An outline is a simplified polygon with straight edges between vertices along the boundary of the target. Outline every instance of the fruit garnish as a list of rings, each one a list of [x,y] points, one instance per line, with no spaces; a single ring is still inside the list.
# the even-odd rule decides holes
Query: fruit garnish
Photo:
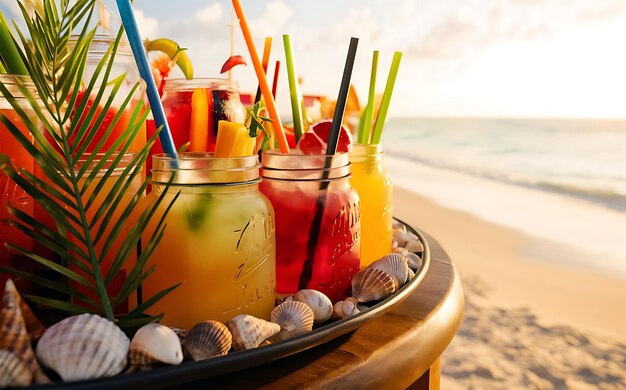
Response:
[[[206,88],[198,88],[193,91],[191,102],[190,144],[189,151],[193,152],[206,150],[208,141],[209,111],[209,105]]]
[[[220,73],[222,74],[230,70],[235,66],[240,65],[247,65],[247,64],[244,58],[240,55],[234,55],[232,56],[226,60],[221,69]]]
[[[218,132],[215,147],[215,157],[220,158],[250,156],[254,154],[256,143],[256,138],[250,137],[249,130],[244,124],[231,122],[220,120],[218,126]]]
[[[160,38],[155,40],[145,40],[145,46],[147,51],[160,51],[168,55],[171,60],[176,62],[176,63],[187,79],[193,79],[193,68],[190,60],[186,53],[187,48],[182,48],[174,41],[167,38]]]
[[[326,154],[327,143],[332,125],[332,120],[323,120],[312,125],[307,132],[303,134],[296,147],[304,154]],[[344,152],[346,153],[351,151],[353,142],[351,133],[347,128],[342,125],[337,146],[337,152]]]

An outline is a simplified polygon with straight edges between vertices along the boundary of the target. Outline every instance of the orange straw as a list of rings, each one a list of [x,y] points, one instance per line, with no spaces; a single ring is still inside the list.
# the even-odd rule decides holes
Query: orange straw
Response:
[[[241,4],[239,0],[232,0],[233,6],[236,14],[240,22],[241,29],[253,63],[254,67],[269,114],[272,121],[272,125],[280,147],[281,153],[289,153],[290,150],[287,141],[275,104],[275,102],[270,90],[265,74],[251,35]]]

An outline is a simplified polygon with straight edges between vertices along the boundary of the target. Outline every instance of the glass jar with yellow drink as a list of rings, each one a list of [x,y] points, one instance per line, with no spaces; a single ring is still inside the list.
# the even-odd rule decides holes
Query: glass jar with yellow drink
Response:
[[[257,156],[218,158],[207,152],[180,153],[177,161],[163,154],[153,156],[152,182],[153,188],[148,201],[153,201],[166,190],[165,195],[148,233],[153,231],[156,223],[173,200],[165,221],[166,227],[162,238],[152,256],[150,264],[157,266],[155,271],[142,285],[143,296],[147,298],[172,285],[183,283],[150,308],[150,315],[165,313],[162,323],[188,329],[200,321],[213,320],[224,322],[237,315],[245,313],[268,320],[275,303],[275,235],[274,214],[271,204],[258,190],[259,168]]]
[[[361,204],[361,266],[366,266],[392,251],[392,181],[383,163],[383,150],[381,144],[355,144],[350,155],[352,177],[350,182],[352,186],[358,193]]]

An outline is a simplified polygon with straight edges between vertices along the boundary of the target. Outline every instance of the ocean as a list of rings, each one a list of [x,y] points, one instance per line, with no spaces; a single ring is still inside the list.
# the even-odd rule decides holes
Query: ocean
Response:
[[[517,230],[548,243],[540,248],[526,247],[522,249],[549,262],[566,263],[571,266],[607,273],[626,274],[626,120],[487,119],[392,118],[386,125],[382,139],[385,150],[385,160],[395,186],[407,189],[443,206],[472,214],[486,221]]]
[[[501,182],[555,192],[596,202],[626,212],[626,120],[534,119],[487,119],[391,118],[385,127],[383,135],[383,143],[387,154],[435,167],[448,169]]]

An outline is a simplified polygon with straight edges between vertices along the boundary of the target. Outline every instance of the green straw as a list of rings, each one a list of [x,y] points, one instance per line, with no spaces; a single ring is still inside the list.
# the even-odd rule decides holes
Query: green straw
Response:
[[[379,144],[381,138],[384,125],[392,94],[402,55],[402,52],[395,52],[394,55],[386,85],[383,95],[378,115],[374,127],[371,144]]]
[[[375,98],[376,81],[379,55],[379,51],[374,51],[373,55],[371,72],[369,89],[368,100],[365,110],[362,122],[362,127],[359,128],[360,132],[359,135],[358,142],[362,144],[366,144],[370,142],[371,125],[373,114],[373,110]]]
[[[298,83],[298,77],[296,71],[296,67],[293,55],[290,37],[288,34],[284,34],[283,38],[287,69],[290,92],[293,119],[294,131],[296,141],[297,143],[303,133],[302,101],[301,101]]]
[[[5,74],[7,73],[5,68],[4,67],[2,63],[1,58],[0,59],[0,74]]]
[[[18,46],[17,46],[4,15],[0,11],[0,55],[2,58],[4,65],[6,71],[12,74],[21,75],[29,75],[28,71],[22,59]]]

